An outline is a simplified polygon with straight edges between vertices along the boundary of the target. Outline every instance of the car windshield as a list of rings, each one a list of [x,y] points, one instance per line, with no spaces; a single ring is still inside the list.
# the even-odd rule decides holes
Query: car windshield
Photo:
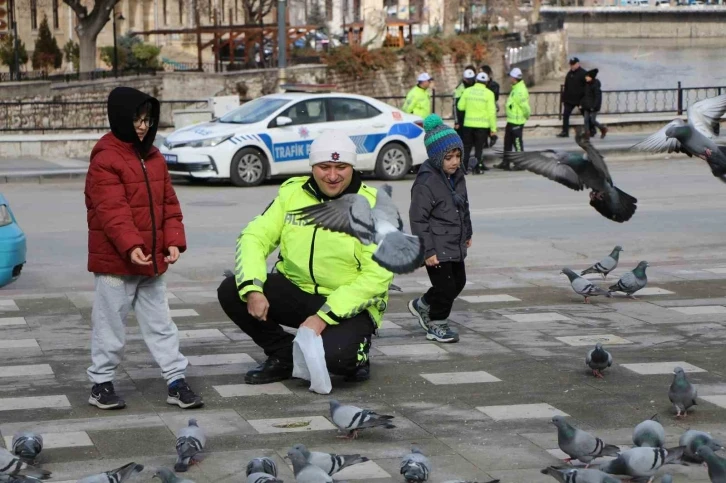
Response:
[[[225,123],[250,124],[262,121],[284,105],[288,104],[291,100],[276,98],[259,98],[246,103],[237,109],[226,114],[219,119],[219,122]]]

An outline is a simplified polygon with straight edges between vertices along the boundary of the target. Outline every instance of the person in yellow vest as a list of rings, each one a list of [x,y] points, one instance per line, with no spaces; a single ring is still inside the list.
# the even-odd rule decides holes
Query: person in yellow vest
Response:
[[[457,104],[466,89],[470,87],[474,84],[476,75],[474,66],[468,65],[463,73],[462,81],[456,86],[453,96],[453,108],[454,128],[459,136],[462,137],[462,128],[464,113],[458,109]]]
[[[513,68],[510,73],[512,85],[506,104],[506,114],[507,122],[505,130],[504,151],[523,151],[523,128],[531,113],[528,90],[523,80],[523,74],[520,68]],[[511,169],[510,164],[503,160],[496,168],[507,170]]]
[[[417,77],[417,85],[410,90],[407,95],[404,103],[402,109],[404,112],[426,118],[431,112],[431,101],[428,89],[433,79],[428,73],[424,72]]]
[[[488,75],[481,71],[476,77],[476,83],[464,91],[457,105],[458,109],[464,112],[463,133],[464,152],[463,156],[465,171],[473,170],[476,174],[480,174],[487,170],[482,161],[482,154],[490,135],[496,134],[497,130],[496,121],[496,108],[495,97],[492,91],[487,88]],[[472,146],[474,150],[474,156],[470,158]]]

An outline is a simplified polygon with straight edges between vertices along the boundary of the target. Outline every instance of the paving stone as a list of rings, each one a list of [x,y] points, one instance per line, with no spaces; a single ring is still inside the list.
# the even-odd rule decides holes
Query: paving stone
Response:
[[[228,354],[214,354],[193,356],[189,355],[186,356],[190,364],[196,366],[222,365],[225,364],[256,364],[256,361],[246,353],[232,353]]]
[[[686,373],[690,373],[707,372],[707,371],[683,361],[674,361],[672,362],[637,363],[625,364],[620,364],[621,366],[638,374],[644,375],[667,374],[673,374],[674,368],[679,366],[683,368]]]
[[[646,287],[634,293],[636,296],[640,296],[663,295],[669,295],[676,293],[665,289],[657,287]]]
[[[283,384],[279,382],[277,383],[255,385],[245,384],[219,385],[213,387],[216,392],[221,396],[226,398],[229,397],[252,396],[267,395],[283,395],[292,394],[292,392]]]
[[[482,303],[510,302],[517,302],[521,301],[521,299],[505,294],[500,294],[496,295],[479,295],[461,296],[457,298],[459,298],[473,304]]]
[[[602,335],[592,335],[572,336],[556,337],[556,339],[570,346],[593,346],[598,343],[602,343],[604,345],[617,345],[632,344],[632,341],[626,339],[612,334],[604,334]]]
[[[20,326],[27,325],[27,323],[24,317],[8,317],[4,318],[0,318],[0,327],[16,326]]]
[[[699,399],[702,399],[718,406],[722,408],[726,408],[726,395],[720,395],[700,396]]]
[[[552,313],[533,313],[511,314],[506,314],[503,316],[515,322],[521,322],[523,323],[534,322],[568,321],[572,319],[564,315],[557,313],[550,312]]]
[[[0,311],[4,310],[5,311],[18,311],[20,310],[15,301],[11,299],[0,299]]]
[[[408,356],[424,356],[448,354],[445,350],[432,344],[413,344],[411,345],[392,345],[384,346],[380,345],[377,347],[379,351],[386,355],[403,357]]]
[[[46,364],[32,364],[28,365],[0,366],[0,378],[13,378],[31,376],[35,376],[54,375],[53,371],[50,365]]]
[[[421,374],[419,375],[434,385],[446,385],[467,384],[478,383],[501,382],[500,379],[484,371],[478,371],[474,372],[465,372]]]
[[[710,305],[708,306],[702,306],[680,307],[673,307],[669,309],[686,315],[698,315],[721,314],[726,314],[726,307],[719,305]]]
[[[401,326],[395,323],[390,321],[391,320],[384,319],[380,328],[382,330],[399,329],[403,329]]]
[[[542,418],[551,418],[556,415],[569,416],[569,415],[546,403],[536,403],[532,404],[505,405],[477,407],[476,409],[482,412],[496,421],[508,420]]]
[[[332,476],[334,480],[358,480],[367,481],[372,479],[389,478],[392,476],[382,468],[375,461],[367,461],[367,462],[354,465],[344,469]]]
[[[0,349],[7,350],[13,350],[28,349],[32,348],[41,349],[36,339],[11,339],[9,340],[0,340]]]
[[[719,267],[715,268],[705,269],[704,271],[716,274],[726,274],[726,267]]]
[[[11,423],[0,424],[0,434],[13,434],[21,429],[40,433],[56,433],[86,431],[103,431],[108,430],[112,431],[139,428],[164,426],[164,422],[157,414],[151,413],[141,414],[124,414],[113,416],[82,419],[64,419],[41,421],[26,421]]]
[[[198,329],[196,330],[179,330],[179,336],[180,340],[194,339],[227,338],[219,329]]]
[[[199,427],[203,428],[205,433],[208,438],[212,438],[227,435],[241,435],[256,434],[254,428],[235,411],[230,409],[225,410],[210,410],[199,412],[195,411],[194,418],[197,419]],[[191,416],[186,412],[163,412],[158,415],[169,429],[175,436],[180,428],[188,426],[188,421]]]
[[[65,395],[52,395],[50,396],[16,397],[14,398],[0,398],[0,411],[22,410],[35,409],[42,409],[47,408],[51,409],[64,408],[70,408],[71,405],[68,399]]]
[[[192,317],[200,315],[195,311],[197,310],[189,309],[170,309],[170,316],[173,318]]]
[[[86,432],[82,431],[78,431],[76,432],[54,433],[42,433],[41,435],[43,439],[43,450],[59,448],[64,448],[88,446],[92,446],[94,445]],[[4,437],[6,447],[9,448],[12,443],[13,435]]]
[[[249,420],[248,422],[259,434],[318,431],[338,430],[327,418],[320,416],[301,416],[295,417],[268,419]]]

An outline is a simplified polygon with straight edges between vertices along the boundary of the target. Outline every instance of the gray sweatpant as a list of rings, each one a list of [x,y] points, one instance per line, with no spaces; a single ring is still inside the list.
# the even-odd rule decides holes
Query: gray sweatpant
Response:
[[[95,297],[92,312],[92,329],[91,351],[92,365],[88,368],[87,373],[91,381],[96,384],[113,381],[116,369],[121,361],[125,344],[125,329],[127,316],[133,307],[144,340],[168,384],[183,377],[189,361],[180,353],[178,330],[170,315],[165,283],[163,275],[155,277],[95,274]]]

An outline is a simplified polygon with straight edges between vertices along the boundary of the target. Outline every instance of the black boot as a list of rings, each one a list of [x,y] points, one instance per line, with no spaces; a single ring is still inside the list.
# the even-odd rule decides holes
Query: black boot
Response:
[[[292,363],[283,361],[275,357],[269,357],[266,361],[254,369],[249,371],[245,376],[245,384],[265,384],[282,381],[292,378],[293,367]]]
[[[565,138],[569,137],[569,134],[567,132],[563,131],[556,136],[560,138]]]
[[[367,381],[370,377],[370,362],[368,362],[363,365],[357,368],[356,372],[345,377],[345,382],[362,382]]]

